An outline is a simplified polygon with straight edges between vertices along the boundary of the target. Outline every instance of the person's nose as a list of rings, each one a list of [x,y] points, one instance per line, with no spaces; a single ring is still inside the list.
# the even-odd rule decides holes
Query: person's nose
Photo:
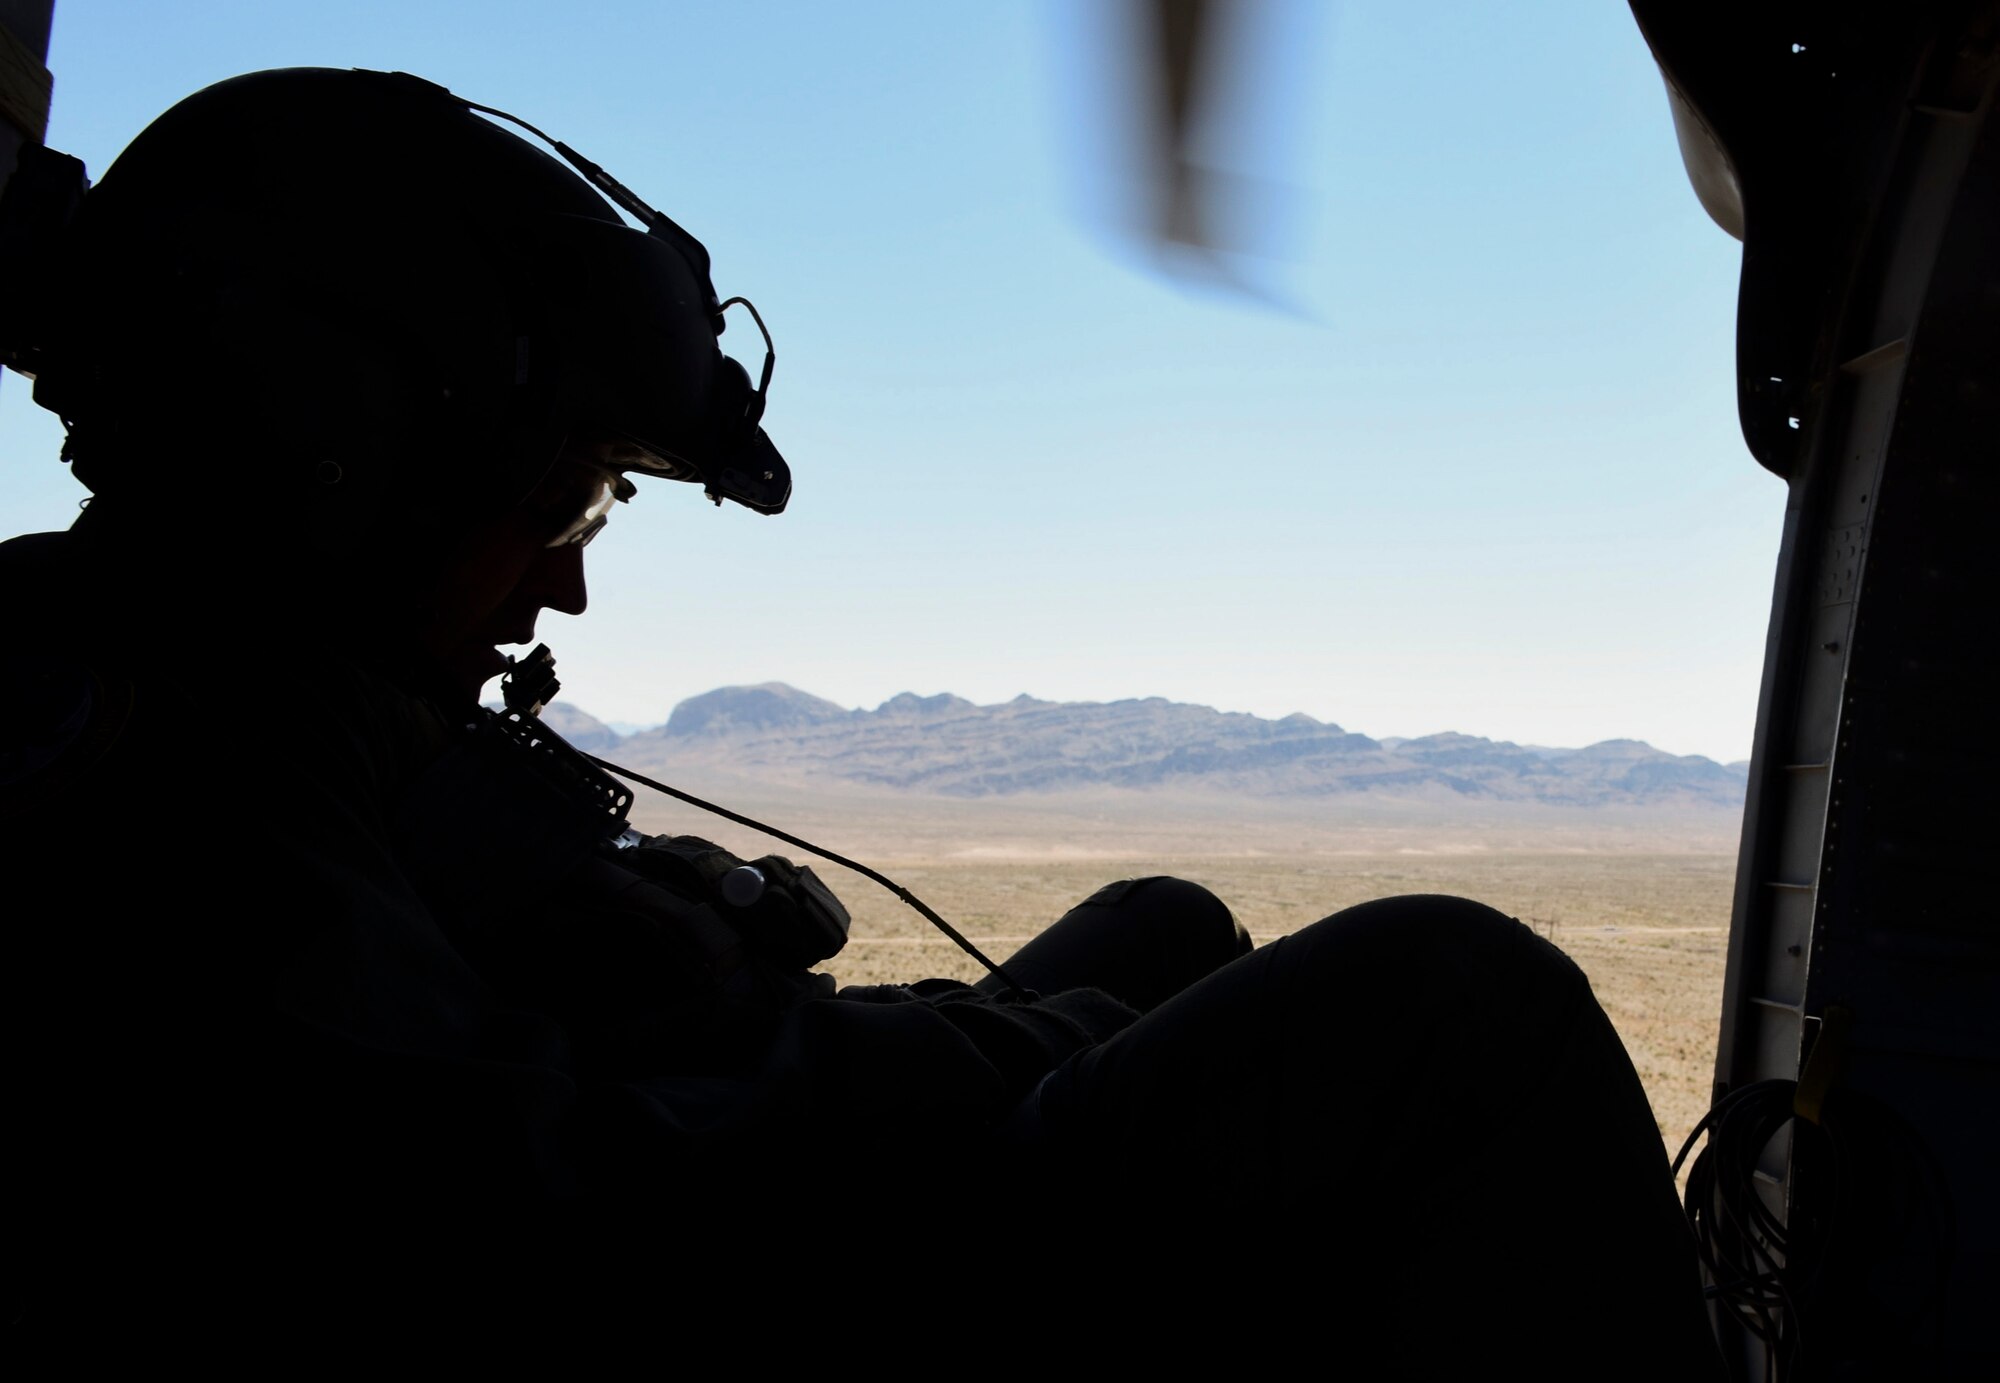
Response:
[[[588,596],[584,564],[584,548],[580,545],[566,545],[545,551],[535,565],[532,592],[537,606],[570,615],[582,615],[587,608]]]

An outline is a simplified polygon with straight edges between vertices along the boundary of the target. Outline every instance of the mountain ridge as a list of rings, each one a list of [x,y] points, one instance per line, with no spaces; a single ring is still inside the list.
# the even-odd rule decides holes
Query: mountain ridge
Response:
[[[1255,797],[1316,798],[1356,796],[1493,800],[1573,806],[1626,804],[1741,807],[1748,765],[1670,754],[1628,737],[1575,748],[1528,746],[1451,731],[1378,740],[1298,712],[1276,720],[1153,697],[1101,702],[1051,702],[1025,695],[983,707],[954,694],[899,693],[872,709],[847,708],[779,681],[711,690],[678,703],[665,723],[623,736],[568,702],[553,703],[544,715],[553,729],[594,754],[615,751],[634,767],[669,769],[709,764],[752,778],[844,783],[955,797],[1001,797],[1089,788],[1194,789]]]

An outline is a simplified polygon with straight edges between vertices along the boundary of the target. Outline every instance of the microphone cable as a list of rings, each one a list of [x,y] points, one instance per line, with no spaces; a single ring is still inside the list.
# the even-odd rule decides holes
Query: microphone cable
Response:
[[[1001,965],[989,958],[973,943],[910,890],[883,873],[857,861],[821,847],[798,836],[670,786],[595,755],[579,750],[582,756],[601,769],[728,820],[784,842],[854,872],[880,885],[908,905],[996,978],[1017,1002],[1030,1002],[1030,995],[1008,975]]]
[[[774,838],[857,873],[890,891],[934,926],[1001,983],[1016,1002],[1031,1002],[1031,996],[1009,974],[913,892],[875,869],[748,816],[710,802],[575,747],[540,721],[540,712],[560,690],[561,684],[554,674],[554,656],[544,642],[523,659],[508,658],[508,669],[502,683],[503,701],[510,716],[517,717],[530,729],[530,738],[544,738],[599,769],[647,787],[699,809]]]

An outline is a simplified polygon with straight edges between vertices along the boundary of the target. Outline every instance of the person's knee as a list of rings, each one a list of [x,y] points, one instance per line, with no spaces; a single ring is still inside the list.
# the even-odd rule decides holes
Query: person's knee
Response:
[[[1427,960],[1440,957],[1461,963],[1462,967],[1490,974],[1494,968],[1559,969],[1569,966],[1563,954],[1517,920],[1483,903],[1456,895],[1416,894],[1381,898],[1350,907],[1315,925],[1335,928],[1355,944],[1419,954]]]
[[[1492,936],[1507,937],[1522,924],[1486,904],[1462,896],[1443,894],[1408,894],[1379,898],[1349,907],[1325,920],[1353,929],[1365,929],[1404,934],[1419,931],[1426,934],[1444,934],[1476,941]]]
[[[1386,992],[1398,992],[1434,1011],[1460,1009],[1469,1015],[1492,1012],[1497,1002],[1511,1008],[1522,998],[1568,999],[1588,985],[1570,958],[1517,920],[1475,900],[1449,895],[1405,895],[1378,899],[1353,906],[1280,939],[1276,945],[1287,952],[1283,966],[1307,986],[1352,987],[1360,975]]]
[[[1168,876],[1148,876],[1117,881],[1102,888],[1071,910],[1050,933],[1049,949],[1068,949],[1083,965],[1066,965],[1068,983],[1090,983],[1106,989],[1142,1012],[1250,951],[1251,939],[1222,900],[1199,884]],[[1036,953],[1038,941],[1023,954]]]
[[[1109,884],[1084,902],[1084,906],[1112,907],[1131,918],[1133,924],[1145,934],[1149,945],[1169,945],[1176,951],[1205,962],[1204,969],[1224,964],[1251,949],[1250,938],[1227,905],[1215,894],[1200,884],[1173,876],[1144,876]]]

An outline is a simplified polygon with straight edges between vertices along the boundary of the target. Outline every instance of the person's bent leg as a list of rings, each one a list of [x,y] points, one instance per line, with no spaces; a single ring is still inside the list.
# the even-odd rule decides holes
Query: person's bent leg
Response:
[[[1093,1224],[1143,1285],[1133,1304],[1153,1348],[1201,1347],[1213,1313],[1164,1310],[1156,1297],[1224,1275],[1256,1282],[1264,1330],[1280,1326],[1339,1349],[1422,1376],[1468,1376],[1518,1360],[1540,1377],[1708,1378],[1714,1365],[1688,1232],[1679,1214],[1658,1130],[1629,1059],[1574,963],[1519,923],[1465,899],[1409,896],[1357,906],[1255,951],[1166,1002],[1108,1043],[1079,1054],[1046,1081],[1039,1099],[1050,1213]]]
[[[1082,987],[1102,989],[1143,1014],[1206,975],[1250,952],[1252,941],[1222,901],[1202,886],[1165,875],[1119,881],[1101,888],[1003,962],[1003,968],[1021,986],[1046,994]],[[977,987],[996,995],[1005,988],[990,975]]]

